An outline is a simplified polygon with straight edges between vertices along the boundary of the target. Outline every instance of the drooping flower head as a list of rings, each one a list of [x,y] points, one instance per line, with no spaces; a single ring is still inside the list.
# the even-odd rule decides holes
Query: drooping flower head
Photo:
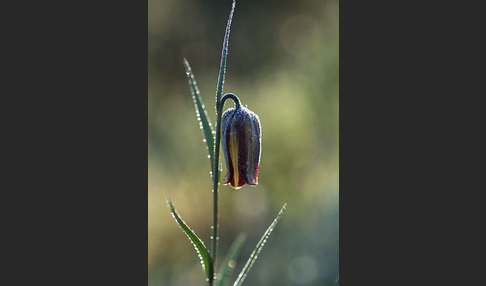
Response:
[[[227,172],[223,184],[229,184],[237,189],[246,184],[254,186],[258,184],[257,177],[260,165],[261,149],[261,130],[259,118],[257,115],[245,107],[237,105],[237,107],[226,110],[222,116],[221,138],[222,144],[222,149],[225,157]]]

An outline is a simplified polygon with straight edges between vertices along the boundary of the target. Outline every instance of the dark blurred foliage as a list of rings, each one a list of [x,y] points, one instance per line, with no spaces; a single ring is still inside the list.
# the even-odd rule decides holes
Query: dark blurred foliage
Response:
[[[237,3],[231,31],[224,93],[231,92],[238,95],[243,104],[259,115],[262,126],[262,152],[259,185],[253,188],[246,186],[237,191],[227,186],[220,186],[220,236],[219,263],[221,263],[232,241],[241,231],[248,235],[234,274],[238,273],[266,228],[277,214],[284,202],[288,203],[287,210],[265,246],[244,284],[249,285],[338,285],[339,259],[338,174],[339,86],[339,2],[334,0],[270,1],[257,1],[241,0]],[[165,203],[165,197],[170,196],[176,208],[187,223],[209,247],[212,204],[210,166],[182,61],[184,57],[189,61],[214,129],[215,113],[215,97],[224,31],[231,6],[231,0],[149,0],[148,20],[149,74],[148,134],[149,160],[148,172],[149,242],[148,264],[149,285],[205,285],[204,274],[192,245],[173,220]],[[225,109],[233,106],[232,102],[227,102]]]

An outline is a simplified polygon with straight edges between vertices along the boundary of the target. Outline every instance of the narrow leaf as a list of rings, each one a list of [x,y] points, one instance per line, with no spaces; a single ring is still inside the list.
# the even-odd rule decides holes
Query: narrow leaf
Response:
[[[170,209],[173,216],[177,223],[188,237],[194,246],[196,250],[201,261],[201,264],[205,272],[208,279],[212,280],[214,273],[212,262],[208,251],[203,242],[187,225],[180,217],[176,210],[174,208],[170,199],[171,198],[166,199],[167,204]]]
[[[243,268],[236,281],[234,282],[233,286],[238,286],[242,284],[247,275],[247,274],[253,265],[257,258],[263,246],[278,222],[282,215],[284,210],[286,209],[286,202],[281,209],[277,216],[261,238],[256,247],[250,256],[249,260],[247,262]]]
[[[189,83],[193,97],[194,102],[197,116],[200,126],[203,131],[205,138],[205,142],[206,142],[210,160],[212,173],[210,174],[214,174],[214,141],[212,129],[210,121],[204,105],[201,100],[199,94],[200,93],[195,80],[190,66],[187,60],[184,57],[184,64]]]
[[[217,112],[220,102],[223,90],[224,81],[226,69],[226,60],[228,52],[228,45],[231,25],[235,7],[237,1],[233,0],[232,7],[227,24],[225,32],[225,35],[223,45],[222,54],[219,73],[217,89],[216,96],[216,112]]]
[[[240,234],[235,240],[232,244],[229,251],[227,256],[222,266],[218,276],[218,286],[222,286],[227,285],[226,281],[233,271],[236,265],[236,261],[240,253],[241,247],[242,247],[245,240],[246,240],[246,236],[242,234]]]

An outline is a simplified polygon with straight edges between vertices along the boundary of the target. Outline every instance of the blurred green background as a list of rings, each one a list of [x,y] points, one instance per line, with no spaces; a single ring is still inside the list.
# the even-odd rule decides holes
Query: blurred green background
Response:
[[[339,265],[339,164],[338,110],[339,96],[339,2],[335,0],[293,1],[237,1],[231,32],[224,93],[231,92],[238,95],[243,104],[260,116],[262,127],[262,151],[259,185],[253,188],[246,186],[238,190],[225,186],[220,187],[220,220],[219,265],[231,243],[239,233],[246,233],[247,239],[231,281],[233,281],[259,239],[285,202],[288,204],[286,212],[270,237],[245,281],[244,285],[338,285]],[[178,228],[165,203],[165,198],[169,196],[185,221],[209,247],[212,204],[210,165],[183,65],[184,56],[189,61],[214,128],[215,116],[215,97],[224,31],[231,6],[231,0],[148,0],[148,7],[148,273],[149,285],[206,285],[205,276],[193,247],[184,233]],[[225,108],[233,107],[233,102],[227,101]]]

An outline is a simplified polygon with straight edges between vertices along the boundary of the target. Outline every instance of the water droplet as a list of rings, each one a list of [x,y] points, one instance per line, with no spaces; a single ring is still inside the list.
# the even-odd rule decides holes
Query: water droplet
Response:
[[[236,262],[234,260],[230,260],[232,261],[229,261],[228,265],[230,268],[234,268],[236,266]]]

